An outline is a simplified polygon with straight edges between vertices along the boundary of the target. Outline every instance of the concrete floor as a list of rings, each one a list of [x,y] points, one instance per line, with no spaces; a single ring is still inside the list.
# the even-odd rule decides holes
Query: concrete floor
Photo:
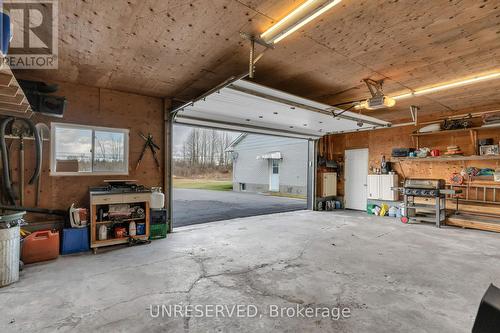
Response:
[[[196,224],[260,215],[301,210],[307,209],[307,203],[305,199],[292,198],[271,196],[262,194],[227,191],[202,190],[196,189],[174,189],[174,207],[173,211],[174,217],[174,227],[178,227]]]
[[[376,217],[356,212],[318,212],[300,211],[295,212],[225,221],[181,228],[167,239],[136,248],[118,248],[95,255],[66,256],[50,263],[31,265],[24,270],[19,283],[0,289],[0,332],[88,332],[93,331],[118,332],[267,332],[271,331],[312,332],[470,332],[480,299],[491,282],[500,285],[499,244],[500,234],[450,228],[438,229],[430,225],[404,225],[393,219]],[[151,318],[149,306],[181,304],[244,304],[257,306],[260,312],[258,318]],[[268,308],[272,304],[280,306],[349,307],[352,316],[337,321],[330,318],[270,318]]]

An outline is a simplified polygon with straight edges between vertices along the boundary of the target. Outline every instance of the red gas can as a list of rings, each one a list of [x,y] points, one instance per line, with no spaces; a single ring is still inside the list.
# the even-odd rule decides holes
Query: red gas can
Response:
[[[23,241],[21,260],[26,264],[38,262],[55,259],[59,256],[59,232],[57,231],[43,230],[45,231],[37,231],[26,237]]]

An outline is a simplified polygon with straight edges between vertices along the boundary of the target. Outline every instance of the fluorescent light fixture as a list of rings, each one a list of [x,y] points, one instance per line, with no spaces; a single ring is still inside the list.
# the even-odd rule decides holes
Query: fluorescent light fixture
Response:
[[[275,44],[279,42],[305,25],[340,3],[343,0],[308,0],[294,10],[269,29],[263,33],[260,36],[266,43]]]
[[[474,76],[474,77],[462,80],[444,84],[437,85],[432,87],[420,89],[413,92],[403,94],[391,97],[395,100],[405,99],[410,97],[415,96],[423,95],[454,88],[472,84],[479,82],[500,78],[500,72],[496,72],[491,74]]]

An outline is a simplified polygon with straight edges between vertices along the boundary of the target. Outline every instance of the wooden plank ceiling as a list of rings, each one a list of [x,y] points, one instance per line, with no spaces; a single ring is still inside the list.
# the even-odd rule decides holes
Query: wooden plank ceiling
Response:
[[[386,79],[385,91],[389,94],[398,93],[456,79],[500,69],[500,0],[343,0],[341,4],[277,45],[276,49],[267,52],[257,66],[256,82],[323,102],[334,104],[370,97],[368,91],[362,82],[363,78]],[[170,97],[188,100],[233,75],[243,73],[247,67],[248,45],[239,35],[240,31],[259,34],[303,2],[299,0],[108,0],[66,0],[60,2],[60,23],[59,70],[19,73],[24,77],[73,82],[154,96]],[[408,121],[410,104],[421,106],[423,117],[436,117],[466,111],[500,109],[500,80],[401,101],[394,109],[362,112],[391,121]]]

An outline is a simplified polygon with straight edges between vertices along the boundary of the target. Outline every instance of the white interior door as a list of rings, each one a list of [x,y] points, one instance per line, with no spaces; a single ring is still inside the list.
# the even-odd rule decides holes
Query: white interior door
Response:
[[[270,165],[270,191],[277,192],[279,192],[279,178],[280,160],[274,159],[272,159]]]
[[[345,150],[345,205],[347,209],[365,210],[367,202],[367,188],[368,166],[368,149]]]

